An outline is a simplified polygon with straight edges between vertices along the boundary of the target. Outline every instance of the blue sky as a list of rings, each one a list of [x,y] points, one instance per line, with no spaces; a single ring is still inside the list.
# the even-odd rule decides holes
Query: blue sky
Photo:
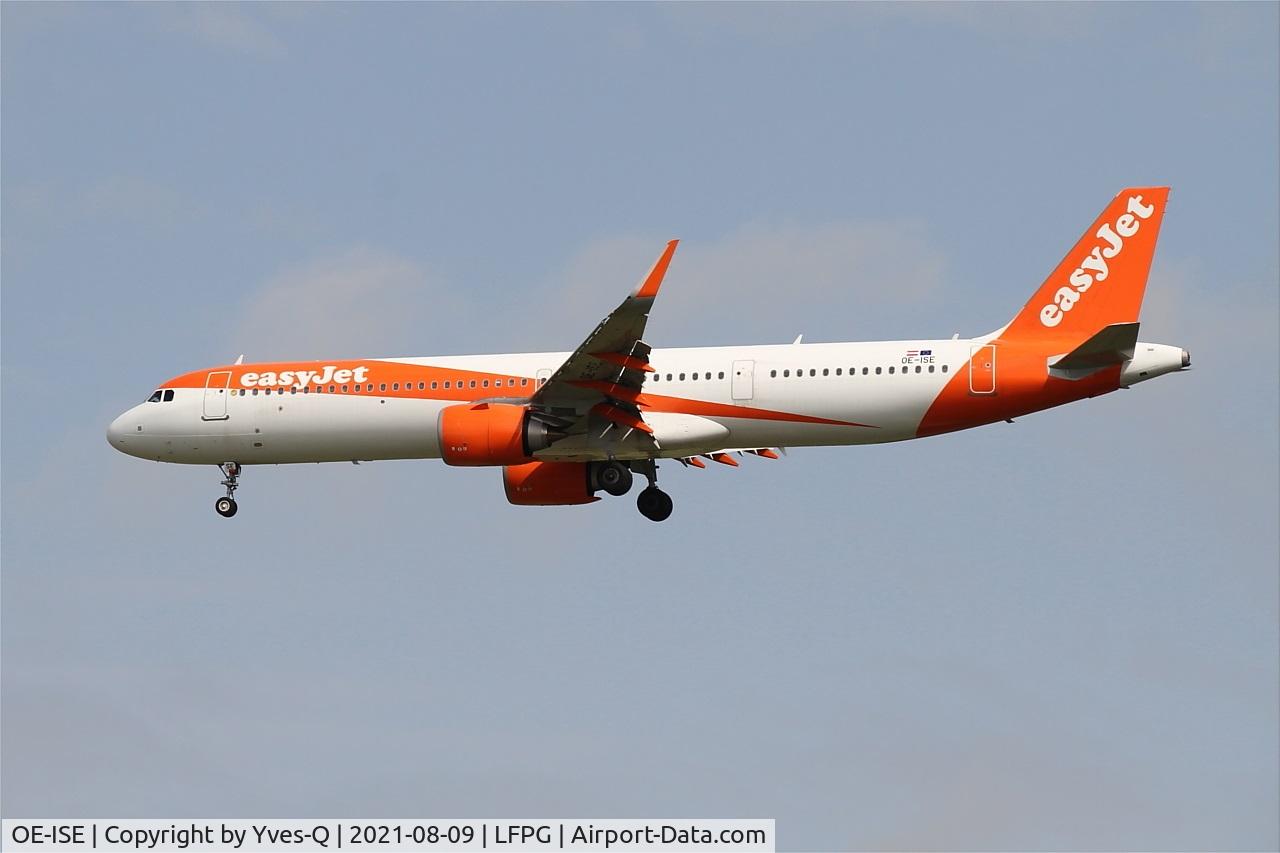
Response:
[[[959,5],[261,5],[8,3],[2,7],[3,797],[5,815],[775,816],[781,848],[1270,849],[1280,847],[1276,348],[1278,335],[1277,6],[1273,4]],[[637,280],[670,236],[683,239],[648,331],[654,346],[975,335],[1007,322],[1115,191],[1154,182],[1173,186],[1143,315],[1143,338],[1190,348],[1193,371],[1009,424],[895,446],[806,450],[728,471],[662,470],[677,511],[663,526],[643,521],[629,499],[555,511],[508,507],[496,473],[415,462],[250,469],[233,523],[215,517],[216,471],[141,463],[107,447],[104,426],[169,375],[228,360],[572,349]]]

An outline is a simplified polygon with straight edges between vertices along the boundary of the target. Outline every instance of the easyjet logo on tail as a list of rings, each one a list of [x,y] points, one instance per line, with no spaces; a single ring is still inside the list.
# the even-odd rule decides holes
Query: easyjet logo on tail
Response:
[[[1069,284],[1059,288],[1054,295],[1052,302],[1043,306],[1039,314],[1040,322],[1046,327],[1055,327],[1060,324],[1065,313],[1070,311],[1088,290],[1095,284],[1106,280],[1109,273],[1109,261],[1118,256],[1124,248],[1125,240],[1137,234],[1143,221],[1149,219],[1155,211],[1155,204],[1144,204],[1141,194],[1128,197],[1126,211],[1119,216],[1114,223],[1104,223],[1095,234],[1100,241],[1069,276]]]
[[[240,384],[246,387],[264,387],[295,386],[301,389],[313,382],[318,384],[355,382],[360,383],[366,381],[368,370],[367,366],[359,366],[353,369],[338,369],[336,365],[327,365],[319,370],[287,370],[277,373],[273,371],[255,372],[246,372],[240,376]]]

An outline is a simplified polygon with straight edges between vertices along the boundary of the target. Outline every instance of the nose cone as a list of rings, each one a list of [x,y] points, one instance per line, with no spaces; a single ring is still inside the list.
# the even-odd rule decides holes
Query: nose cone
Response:
[[[125,445],[126,436],[129,428],[126,421],[130,413],[126,412],[112,421],[107,428],[106,435],[109,444],[113,447],[123,452],[127,452]]]

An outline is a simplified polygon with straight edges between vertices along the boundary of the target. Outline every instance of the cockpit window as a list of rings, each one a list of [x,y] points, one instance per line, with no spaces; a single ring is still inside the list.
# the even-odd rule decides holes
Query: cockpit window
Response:
[[[165,402],[173,401],[175,392],[171,389],[167,389],[164,391],[163,400]]]
[[[147,402],[160,402],[162,399],[162,390],[157,390],[148,398]]]

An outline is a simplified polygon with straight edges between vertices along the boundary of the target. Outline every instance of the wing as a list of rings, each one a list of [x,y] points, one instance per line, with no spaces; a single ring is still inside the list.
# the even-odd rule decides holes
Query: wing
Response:
[[[649,314],[679,241],[673,239],[635,290],[606,318],[531,397],[530,408],[534,415],[567,436],[537,456],[545,458],[573,458],[595,456],[624,444],[633,449],[656,449],[651,427],[645,424],[638,404],[646,373],[654,370],[649,364],[650,347],[642,340]]]

